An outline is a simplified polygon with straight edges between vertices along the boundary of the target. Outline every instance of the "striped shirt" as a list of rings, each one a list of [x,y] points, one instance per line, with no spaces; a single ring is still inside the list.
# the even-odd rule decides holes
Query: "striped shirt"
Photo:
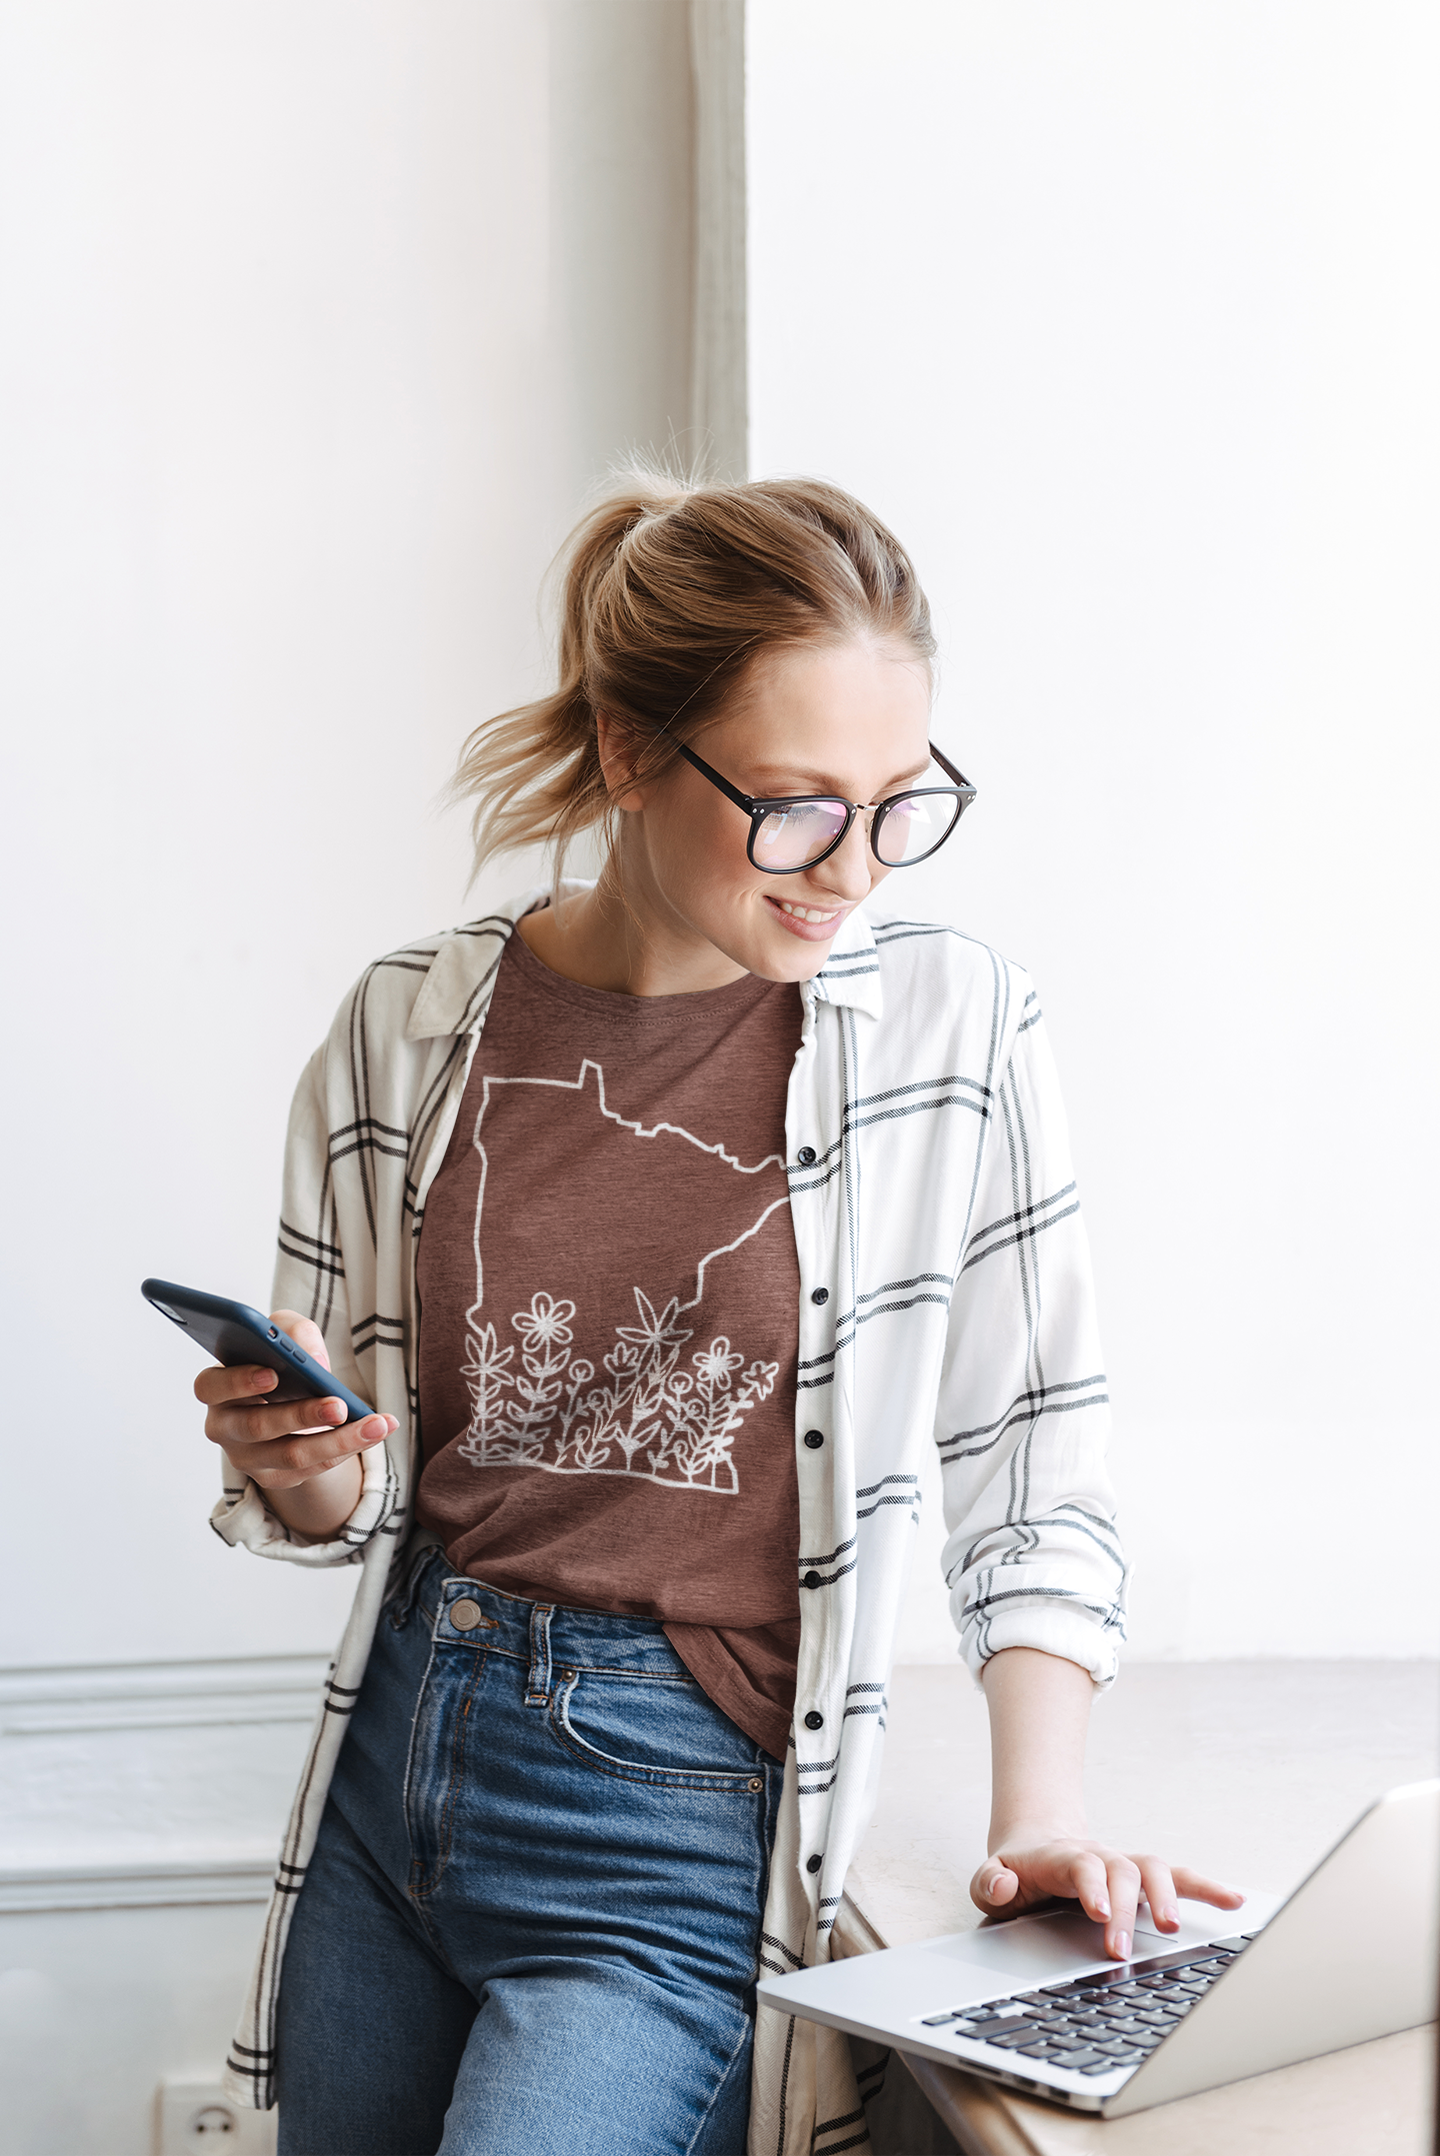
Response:
[[[947,1531],[942,1563],[962,1650],[976,1674],[995,1651],[1022,1644],[1070,1659],[1109,1684],[1123,1632],[1124,1569],[1103,1460],[1109,1405],[1063,1111],[1036,996],[1022,970],[952,928],[924,919],[869,919],[853,911],[811,983],[786,1108],[787,1172],[801,1283],[795,1429],[800,1518],[797,1704],[762,1931],[763,1965],[782,1972],[826,1959],[848,1867],[874,1804],[885,1724],[886,1686],[919,1507],[923,1447],[938,1447]],[[414,1494],[418,1340],[415,1258],[427,1194],[447,1150],[505,942],[544,894],[532,891],[491,915],[382,958],[363,973],[302,1077],[291,1115],[274,1299],[320,1324],[337,1375],[400,1425],[387,1444],[364,1453],[361,1500],[332,1542],[299,1542],[232,1469],[211,1522],[226,1541],[305,1565],[359,1564],[362,1573],[287,1830],[255,1974],[226,2074],[231,2093],[262,2108],[274,2102],[274,2015],[284,1939]],[[868,2138],[844,2036],[765,2009],[756,2027],[750,2156],[834,2156]]]

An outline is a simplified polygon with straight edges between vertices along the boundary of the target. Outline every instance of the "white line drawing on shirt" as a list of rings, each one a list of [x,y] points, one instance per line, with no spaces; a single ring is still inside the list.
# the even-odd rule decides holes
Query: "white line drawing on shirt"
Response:
[[[785,1164],[775,1153],[748,1167],[727,1151],[667,1122],[648,1127],[621,1116],[606,1105],[603,1067],[587,1057],[575,1081],[521,1078],[485,1079],[472,1141],[482,1161],[473,1237],[478,1297],[467,1313],[467,1357],[461,1367],[472,1402],[471,1420],[457,1454],[476,1465],[522,1464],[561,1473],[636,1474],[670,1486],[734,1495],[740,1487],[731,1449],[750,1409],[770,1395],[780,1365],[745,1359],[722,1334],[680,1363],[694,1330],[680,1321],[702,1301],[707,1266],[750,1240],[789,1196],[770,1201],[740,1236],[700,1258],[690,1301],[673,1296],[659,1309],[638,1285],[633,1288],[637,1322],[615,1328],[615,1344],[603,1358],[603,1372],[574,1352],[575,1302],[540,1290],[509,1322],[519,1341],[502,1345],[494,1322],[482,1322],[484,1279],[480,1244],[489,1160],[480,1135],[494,1086],[545,1085],[582,1096],[593,1073],[598,1114],[639,1139],[676,1136],[743,1175]]]

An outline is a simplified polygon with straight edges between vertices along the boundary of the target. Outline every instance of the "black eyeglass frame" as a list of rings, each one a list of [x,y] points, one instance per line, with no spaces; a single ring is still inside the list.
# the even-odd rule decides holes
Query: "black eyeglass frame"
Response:
[[[870,813],[869,847],[885,868],[902,868],[932,857],[952,836],[966,809],[973,803],[977,790],[940,750],[930,743],[930,755],[956,783],[949,787],[909,787],[874,804],[853,803],[835,793],[766,798],[747,796],[685,744],[670,736],[679,754],[751,819],[747,842],[747,858],[762,874],[783,875],[802,873],[829,858],[845,842],[857,813]],[[847,811],[845,821],[835,838],[820,853],[792,868],[771,868],[755,860],[754,847],[763,820],[773,812],[824,802],[842,804]],[[923,853],[901,863],[884,862],[876,842],[887,812],[901,801],[924,795],[942,795],[959,800],[957,814],[941,838]]]

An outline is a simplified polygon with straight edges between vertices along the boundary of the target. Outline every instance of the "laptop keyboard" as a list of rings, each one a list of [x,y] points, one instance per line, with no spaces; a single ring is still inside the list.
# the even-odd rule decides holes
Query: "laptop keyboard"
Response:
[[[924,2017],[920,2025],[1013,2054],[1016,2060],[1034,2060],[1092,2077],[1139,2065],[1204,1994],[1256,1934],[1251,1933],[1187,1951],[1128,1963],[1038,1990]]]

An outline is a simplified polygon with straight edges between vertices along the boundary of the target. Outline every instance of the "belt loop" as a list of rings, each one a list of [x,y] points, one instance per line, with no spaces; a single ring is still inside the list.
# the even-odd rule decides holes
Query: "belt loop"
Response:
[[[550,1623],[553,1613],[553,1605],[532,1605],[530,1628],[531,1658],[527,1682],[526,1705],[532,1707],[547,1707],[550,1700],[551,1678]]]

